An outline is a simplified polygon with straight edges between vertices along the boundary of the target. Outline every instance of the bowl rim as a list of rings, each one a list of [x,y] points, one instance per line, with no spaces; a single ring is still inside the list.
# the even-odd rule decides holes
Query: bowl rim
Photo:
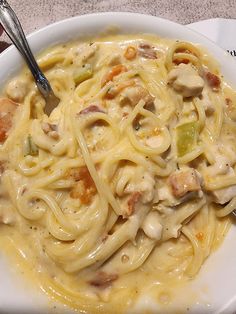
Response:
[[[37,38],[39,38],[39,42],[42,41],[42,37],[46,32],[50,33],[50,31],[54,30],[63,26],[68,27],[68,25],[79,22],[85,22],[89,27],[90,21],[95,19],[101,24],[108,25],[108,21],[107,23],[103,22],[106,20],[119,20],[123,17],[127,21],[123,24],[132,24],[137,25],[136,20],[140,20],[141,28],[145,21],[149,20],[153,21],[157,24],[159,24],[163,27],[171,28],[175,29],[174,33],[176,34],[179,31],[181,37],[186,37],[190,38],[191,36],[194,38],[193,42],[198,42],[209,50],[209,49],[213,48],[213,53],[211,53],[214,57],[221,60],[226,61],[227,70],[225,75],[227,80],[231,83],[232,81],[236,88],[236,76],[232,73],[234,68],[236,73],[236,60],[231,56],[224,50],[212,41],[205,36],[191,29],[184,25],[159,17],[152,15],[138,13],[128,12],[107,12],[103,12],[88,14],[80,15],[64,19],[50,24],[39,29],[34,31],[26,36],[29,41],[30,45],[35,46]],[[8,57],[11,59],[18,55],[17,49],[13,46],[10,46],[0,54],[0,66]],[[40,49],[36,48],[35,51],[36,53],[40,52]],[[13,60],[13,65],[18,61]],[[158,30],[152,32],[158,34]],[[236,307],[236,303],[234,303],[234,308]],[[173,38],[178,39],[175,35]],[[132,22],[128,22],[127,18],[128,19]],[[1,78],[2,74],[0,74],[0,78]],[[2,83],[0,79],[0,84]],[[4,79],[4,84],[6,81]]]
[[[226,61],[223,68],[221,71],[226,77],[228,82],[232,85],[236,86],[236,78],[232,73],[232,67],[235,67],[236,72],[236,60],[228,53],[210,39],[185,25],[174,22],[157,16],[146,14],[130,12],[113,12],[107,11],[81,15],[79,15],[54,22],[30,33],[26,36],[33,53],[37,55],[47,47],[49,48],[53,44],[48,44],[41,49],[38,46],[36,39],[40,38],[41,43],[44,39],[41,38],[47,31],[49,35],[45,36],[45,38],[49,38],[49,36],[57,36],[52,32],[57,28],[61,29],[62,27],[69,28],[76,23],[78,28],[80,24],[90,26],[95,24],[98,24],[100,28],[104,25],[108,25],[108,21],[111,23],[120,23],[119,27],[122,27],[122,23],[128,25],[128,28],[136,27],[140,29],[145,28],[147,23],[150,28],[150,22],[153,22],[154,27],[153,31],[143,31],[146,33],[150,33],[159,34],[155,29],[155,24],[159,25],[160,33],[166,33],[166,36],[160,35],[163,37],[167,37],[177,39],[185,38],[186,41],[194,42],[206,47],[208,51],[216,60],[223,59]],[[17,58],[18,50],[12,45],[0,54],[0,64],[4,58],[6,60],[7,54],[10,58],[13,53]],[[54,41],[53,45],[69,41],[64,39]],[[0,88],[8,80],[2,80],[0,74]],[[170,36],[170,32],[168,30],[171,28],[175,36]],[[10,77],[18,71],[12,71],[8,77]],[[81,36],[78,36],[78,38],[84,38],[85,35]],[[143,32],[141,31],[136,31],[136,34]],[[125,33],[122,29],[121,33]],[[91,34],[95,34],[94,30]],[[73,37],[74,41],[77,38]],[[141,21],[138,24],[137,21]],[[134,31],[129,33],[135,33]],[[17,59],[21,62],[21,59]],[[72,39],[68,37],[68,39]]]

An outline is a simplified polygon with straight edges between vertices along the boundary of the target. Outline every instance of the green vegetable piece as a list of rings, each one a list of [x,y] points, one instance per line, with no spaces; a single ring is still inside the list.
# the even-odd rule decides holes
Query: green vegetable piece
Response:
[[[28,136],[26,139],[24,147],[24,154],[25,156],[29,155],[34,156],[38,155],[38,149],[37,145],[33,142],[32,137],[33,136],[29,135]]]
[[[198,126],[198,122],[194,121],[196,122],[192,122],[181,125],[176,128],[177,136],[177,149],[178,157],[181,157],[188,153],[192,151],[197,142],[199,125]]]
[[[90,79],[93,75],[93,73],[92,68],[90,64],[85,64],[84,66],[79,68],[75,70],[73,78],[76,85],[77,85],[88,79]]]

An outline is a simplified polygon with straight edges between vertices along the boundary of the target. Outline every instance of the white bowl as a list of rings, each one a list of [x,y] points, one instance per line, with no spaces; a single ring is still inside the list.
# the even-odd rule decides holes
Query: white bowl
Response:
[[[95,35],[107,30],[112,26],[117,27],[121,33],[153,33],[160,36],[190,41],[195,43],[199,43],[206,47],[211,54],[219,61],[221,68],[226,80],[236,87],[236,63],[231,56],[205,37],[191,30],[184,26],[162,19],[152,16],[129,13],[103,13],[80,16],[65,20],[48,26],[28,36],[29,43],[34,53],[38,53],[42,50],[54,44],[67,41],[78,38],[82,36]],[[236,251],[235,246],[236,232],[236,228],[232,227],[223,244],[216,252],[212,254],[205,264],[197,277],[182,294],[181,302],[185,302],[189,298],[195,295],[194,302],[195,304],[190,313],[232,313],[236,308]],[[46,297],[40,296],[34,291],[32,292],[28,285],[22,284],[23,278],[13,274],[4,257],[1,253],[0,264],[0,276],[1,280],[0,291],[0,313],[26,312],[33,313],[37,312],[42,313],[48,308]],[[0,86],[3,86],[6,81],[19,70],[23,63],[22,59],[17,51],[14,47],[10,47],[0,55]],[[135,309],[135,313],[142,313],[144,304],[149,304],[153,307],[153,303],[148,299],[144,298]],[[20,278],[21,284],[18,283]]]

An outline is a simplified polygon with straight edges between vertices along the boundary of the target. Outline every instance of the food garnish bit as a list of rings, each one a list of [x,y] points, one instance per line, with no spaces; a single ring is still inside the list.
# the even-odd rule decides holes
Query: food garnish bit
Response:
[[[171,174],[169,178],[169,182],[172,190],[173,195],[178,198],[182,197],[188,193],[188,192],[199,191],[201,190],[201,184],[199,176],[196,171],[195,169],[191,168],[184,170],[178,170]]]
[[[184,98],[185,97],[188,97],[197,96],[201,94],[204,86],[204,81],[194,68],[189,64],[185,64],[181,63],[181,64],[177,66],[170,71],[168,75],[168,83],[172,86],[174,90],[182,94]]]
[[[236,196],[236,185],[232,185],[232,186],[227,187],[220,189],[219,189],[212,191],[213,199],[215,203],[224,204],[228,202],[233,198]]]
[[[137,50],[136,48],[132,46],[128,46],[126,49],[125,54],[124,52],[124,57],[128,60],[130,61],[135,59],[137,55]]]
[[[147,89],[146,89],[139,85],[137,85],[129,88],[127,88],[123,91],[122,92],[120,96],[120,101],[121,105],[129,105],[133,107],[142,99],[143,99],[146,104],[147,105],[148,105],[154,102],[154,97],[151,96]]]
[[[114,77],[122,73],[127,71],[127,67],[121,64],[113,66],[111,70],[107,71],[109,72],[105,74],[101,81],[101,85],[102,87],[106,85],[109,81],[112,81]]]
[[[205,77],[208,84],[212,89],[214,91],[218,91],[220,87],[221,83],[221,82],[220,78],[216,75],[208,71],[208,72],[205,73]]]
[[[18,104],[7,98],[0,98],[0,143],[2,143],[6,140],[8,136],[8,132],[9,132],[12,126],[12,122],[14,117],[14,115],[18,106]]]
[[[28,91],[27,85],[29,84],[26,79],[20,79],[18,78],[16,79],[11,80],[7,87],[6,92],[9,98],[14,101],[17,102],[22,102],[26,95]]]

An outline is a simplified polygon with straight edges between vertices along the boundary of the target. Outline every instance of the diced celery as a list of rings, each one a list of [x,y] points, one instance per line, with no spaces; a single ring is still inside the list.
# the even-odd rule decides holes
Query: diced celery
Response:
[[[196,122],[191,122],[184,124],[181,125],[176,128],[177,136],[177,149],[178,157],[181,157],[188,153],[192,151],[197,142],[197,140],[199,132],[199,127],[198,122],[194,121]]]
[[[38,153],[38,149],[37,145],[33,142],[31,135],[28,135],[28,136],[25,141],[24,150],[24,155],[27,156],[27,155],[36,156]]]
[[[93,75],[93,73],[92,68],[90,64],[85,64],[84,66],[76,69],[73,76],[75,84],[77,85],[88,79],[90,79]]]

